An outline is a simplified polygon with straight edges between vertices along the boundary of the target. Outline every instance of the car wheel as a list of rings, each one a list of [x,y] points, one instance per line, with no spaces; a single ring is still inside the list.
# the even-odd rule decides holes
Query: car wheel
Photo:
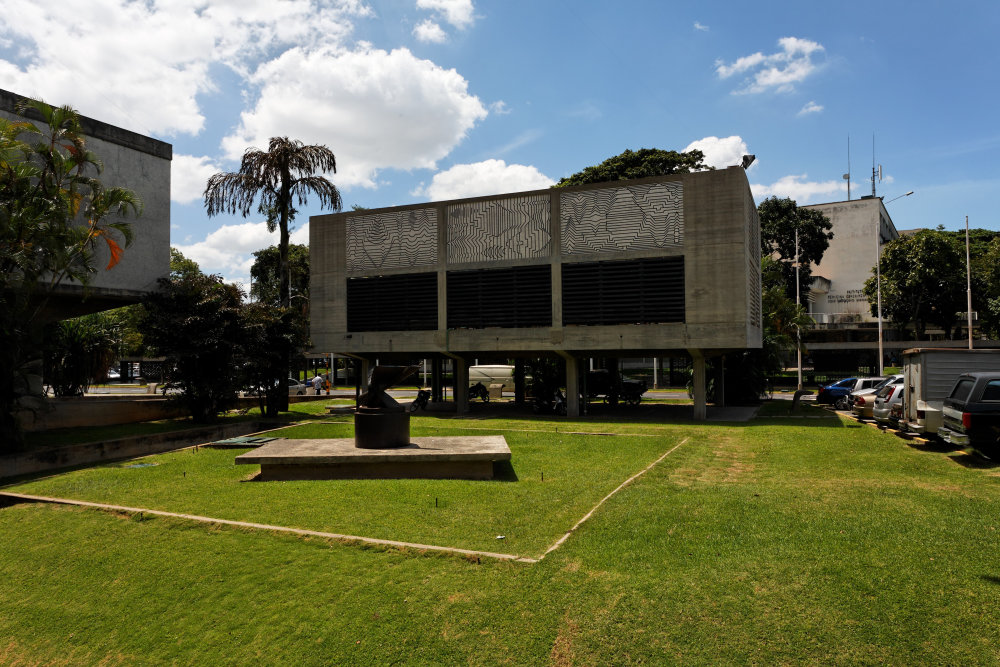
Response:
[[[835,407],[840,410],[845,410],[849,409],[848,400],[846,396],[842,396],[837,399],[835,403]]]

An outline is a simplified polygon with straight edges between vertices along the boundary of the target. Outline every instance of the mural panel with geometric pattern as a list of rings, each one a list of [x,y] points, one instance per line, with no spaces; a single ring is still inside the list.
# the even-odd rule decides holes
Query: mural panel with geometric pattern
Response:
[[[684,221],[683,216],[683,185],[679,182],[670,182],[629,186],[560,194],[561,249],[564,254],[585,254],[602,252],[651,250],[683,246]]]
[[[435,265],[438,261],[437,242],[437,210],[433,207],[346,217],[347,271],[352,272],[365,270],[396,269]]]
[[[550,253],[551,237],[550,226],[550,199],[548,194],[513,197],[448,206],[447,214],[448,264],[540,258],[548,257]]]

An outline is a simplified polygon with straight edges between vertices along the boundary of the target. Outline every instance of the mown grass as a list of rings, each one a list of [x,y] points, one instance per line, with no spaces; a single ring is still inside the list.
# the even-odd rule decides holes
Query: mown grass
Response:
[[[234,457],[245,450],[197,448],[149,457],[136,461],[97,466],[18,485],[12,489],[25,493],[74,499],[388,539],[537,556],[621,481],[648,464],[677,442],[677,429],[654,437],[628,438],[624,436],[564,434],[541,422],[532,431],[504,430],[500,421],[488,431],[505,435],[512,452],[512,475],[505,480],[481,483],[458,480],[361,480],[264,483],[247,481],[260,467],[234,465]],[[353,436],[353,423],[348,420],[330,420],[271,432],[270,436],[294,438],[337,438]],[[484,430],[461,428],[459,420],[416,417],[411,428],[411,435],[484,435]],[[151,466],[132,467],[137,463],[155,463]]]
[[[0,663],[140,664],[151,663],[387,664],[857,663],[934,664],[996,663],[1000,658],[1000,630],[993,617],[1000,593],[998,469],[988,462],[939,448],[913,447],[889,435],[830,416],[824,419],[761,418],[743,426],[527,420],[461,422],[427,417],[414,424],[422,432],[494,427],[511,439],[518,482],[462,482],[474,488],[454,525],[434,525],[439,536],[457,535],[462,523],[474,524],[495,504],[515,503],[530,520],[567,529],[574,518],[560,512],[519,467],[529,462],[555,471],[567,456],[612,469],[626,452],[691,439],[603,506],[563,546],[536,565],[472,560],[207,526],[160,518],[143,520],[90,510],[23,504],[0,509],[0,581]],[[418,533],[441,519],[430,506],[404,516],[392,496],[401,489],[395,482],[381,484],[380,521]],[[37,484],[79,483],[84,496],[128,487],[106,483],[124,470],[107,467],[57,476]],[[326,510],[316,504],[354,500],[353,511],[371,500],[360,487],[328,497],[300,485],[289,495],[321,517]],[[126,472],[170,476],[185,456],[205,472],[213,451],[163,456],[158,466]],[[225,482],[212,477],[222,494],[272,487],[262,506],[282,495],[281,484]],[[171,502],[213,502],[208,491],[185,485]],[[566,430],[645,433],[655,437],[568,436]],[[127,493],[146,493],[158,483],[135,484]],[[247,511],[237,495],[228,496],[234,513]],[[294,427],[300,434],[341,424]]]

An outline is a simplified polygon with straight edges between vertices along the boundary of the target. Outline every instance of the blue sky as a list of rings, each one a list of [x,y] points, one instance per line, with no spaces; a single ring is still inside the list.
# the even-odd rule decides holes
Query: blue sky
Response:
[[[915,194],[887,204],[898,229],[965,226],[1000,229],[995,199],[1000,188],[997,31],[1000,26],[1000,3],[990,2],[708,2],[544,0],[146,0],[5,0],[0,23],[0,88],[76,107],[84,114],[173,143],[171,242],[207,270],[246,283],[252,251],[277,242],[259,218],[206,217],[200,195],[209,174],[236,169],[243,150],[278,134],[329,146],[338,157],[338,173],[329,177],[340,187],[345,206],[375,207],[538,188],[629,148],[703,149],[714,166],[734,165],[744,152],[758,155],[748,174],[755,196],[791,196],[801,204],[845,200],[850,136],[853,198],[871,193],[872,143],[884,176],[876,191],[888,201],[913,189]],[[313,205],[301,209],[293,239],[304,242]]]

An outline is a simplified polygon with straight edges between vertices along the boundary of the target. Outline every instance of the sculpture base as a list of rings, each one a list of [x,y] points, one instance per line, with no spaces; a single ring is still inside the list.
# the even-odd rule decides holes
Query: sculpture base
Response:
[[[406,447],[380,451],[358,449],[351,438],[327,439],[278,439],[236,457],[236,464],[260,464],[260,481],[359,479],[403,479],[414,478],[486,480],[494,478],[497,464],[510,464],[511,452],[503,436],[417,437]]]
[[[405,447],[410,444],[410,414],[404,410],[396,411],[387,411],[383,409],[362,408],[355,413],[355,447],[365,449],[380,449]]]

